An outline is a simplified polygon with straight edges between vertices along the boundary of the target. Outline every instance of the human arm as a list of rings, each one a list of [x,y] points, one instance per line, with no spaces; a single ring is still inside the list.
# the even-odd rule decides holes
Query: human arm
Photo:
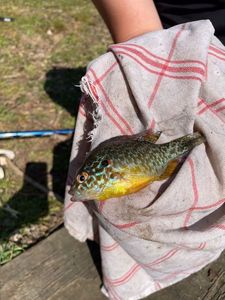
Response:
[[[162,25],[158,14],[154,4],[153,0],[92,0],[101,15],[107,26],[115,43],[123,42],[132,38],[150,31],[153,31],[162,29]]]

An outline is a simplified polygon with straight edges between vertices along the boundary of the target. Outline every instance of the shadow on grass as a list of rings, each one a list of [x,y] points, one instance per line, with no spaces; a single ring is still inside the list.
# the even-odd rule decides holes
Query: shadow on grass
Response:
[[[76,117],[78,111],[80,96],[81,98],[81,92],[79,87],[74,86],[79,84],[81,78],[85,73],[85,68],[80,67],[75,69],[71,68],[54,68],[50,70],[46,73],[46,80],[44,86],[45,91],[53,101],[69,112],[72,116]]]
[[[81,99],[81,93],[79,88],[74,85],[79,84],[80,79],[85,73],[85,68],[78,68],[74,69],[70,68],[53,68],[46,73],[46,80],[44,86],[45,91],[53,101],[69,112],[71,116],[76,117],[78,112],[80,97]],[[55,146],[53,153],[53,167],[51,171],[52,178],[53,182],[53,192],[54,192],[62,197],[64,196],[65,186],[67,177],[70,155],[72,143],[72,137]]]
[[[24,180],[22,188],[12,196],[7,203],[0,211],[0,240],[8,240],[15,230],[22,228],[23,226],[37,222],[40,217],[45,217],[48,213],[48,196],[46,192],[41,192],[31,184]],[[47,164],[43,162],[30,162],[26,164],[25,172],[25,176],[30,176],[33,180],[47,188]]]
[[[46,92],[50,97],[53,101],[68,111],[72,116],[76,118],[79,106],[79,101],[81,97],[81,93],[79,88],[75,87],[79,82],[81,78],[85,73],[85,68],[79,68],[75,69],[69,68],[54,68],[46,73],[46,81],[44,87]],[[62,142],[55,146],[53,153],[53,167],[51,173],[53,181],[53,191],[63,197],[66,183],[70,157],[72,142],[72,138],[70,138],[63,142]],[[87,241],[87,245],[89,249],[90,253],[99,275],[102,279],[101,262],[99,245],[92,241]],[[81,142],[81,148],[82,146],[82,140]]]

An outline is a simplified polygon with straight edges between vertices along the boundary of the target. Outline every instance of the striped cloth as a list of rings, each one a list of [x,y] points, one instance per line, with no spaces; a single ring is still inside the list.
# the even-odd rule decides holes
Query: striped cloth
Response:
[[[139,299],[177,282],[197,271],[218,257],[225,247],[225,64],[225,48],[214,35],[214,28],[208,20],[179,25],[166,30],[144,34],[127,42],[110,46],[108,52],[90,63],[85,76],[80,83],[83,93],[78,115],[72,152],[67,191],[87,152],[94,148],[101,142],[114,136],[138,133],[148,128],[163,132],[158,142],[163,143],[198,130],[206,136],[207,143],[194,148],[172,181],[156,182],[137,193],[117,199],[111,199],[104,202],[90,201],[85,204],[71,202],[68,193],[65,199],[65,225],[72,236],[81,241],[99,236],[103,272],[104,292],[110,299]],[[92,213],[94,209],[98,211],[98,218]]]

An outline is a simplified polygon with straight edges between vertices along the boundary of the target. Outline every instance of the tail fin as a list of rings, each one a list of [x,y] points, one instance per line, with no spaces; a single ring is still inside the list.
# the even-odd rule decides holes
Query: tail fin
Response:
[[[193,132],[195,133],[191,134],[185,136],[179,139],[183,140],[182,139],[184,140],[184,143],[186,143],[190,146],[188,147],[192,147],[192,148],[205,142],[206,140],[206,138],[199,132]]]
[[[193,134],[190,134],[164,144],[162,146],[167,148],[167,153],[169,153],[170,159],[176,159],[184,155],[190,151],[196,146],[201,144],[205,142],[206,140],[204,136],[198,132],[194,132]]]

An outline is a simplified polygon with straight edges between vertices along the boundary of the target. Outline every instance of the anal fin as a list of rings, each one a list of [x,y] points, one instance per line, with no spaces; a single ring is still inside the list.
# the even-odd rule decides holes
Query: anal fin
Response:
[[[166,179],[172,175],[173,175],[174,172],[178,165],[178,161],[176,160],[172,160],[174,161],[170,161],[167,166],[164,172],[160,175],[158,180],[162,180]]]

